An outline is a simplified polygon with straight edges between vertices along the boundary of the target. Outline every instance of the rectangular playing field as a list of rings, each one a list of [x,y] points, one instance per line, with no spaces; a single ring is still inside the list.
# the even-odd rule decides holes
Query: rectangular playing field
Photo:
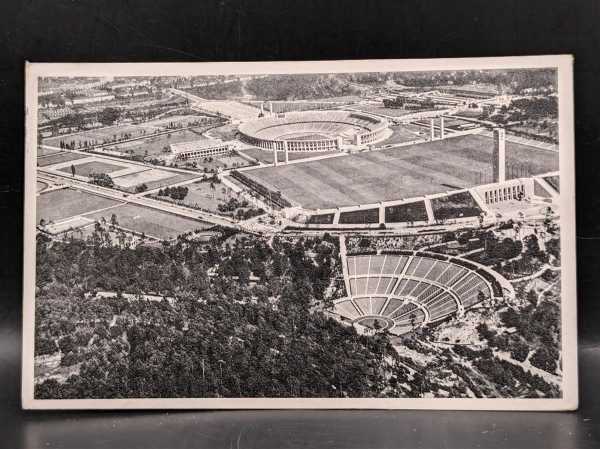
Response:
[[[37,151],[37,157],[50,155],[58,153],[63,151],[61,149],[53,148],[48,147],[38,146]]]
[[[417,111],[406,110],[401,108],[387,108],[382,105],[357,105],[352,107],[359,110],[364,112],[371,113],[380,114],[392,117],[401,117],[405,115],[411,114]],[[417,112],[422,112],[421,110]]]
[[[72,161],[89,157],[89,155],[77,153],[67,152],[63,152],[65,153],[60,153],[43,156],[37,158],[37,166],[44,167],[65,162]]]
[[[127,137],[132,138],[138,137],[155,132],[156,127],[150,126],[129,124],[125,125],[120,125],[112,126],[85,131],[72,134],[47,138],[43,139],[43,144],[55,147],[60,147],[61,142],[65,145],[74,145],[75,149],[79,148],[87,142],[88,145],[99,145]]]
[[[281,191],[283,195],[307,208],[323,208],[371,203],[409,198],[491,182],[493,141],[490,137],[479,135],[467,135],[442,140],[389,149],[366,152],[345,156],[284,166],[260,168],[244,172],[248,176],[273,189]],[[536,174],[558,170],[558,153],[506,141],[507,177],[516,176],[520,173]],[[520,171],[514,167],[521,167]]]
[[[124,190],[133,191],[137,185],[145,184],[148,190],[160,188],[180,182],[182,182],[200,176],[192,174],[158,169],[149,169],[113,178],[115,185]]]
[[[82,191],[67,188],[65,189],[55,190],[38,195],[36,201],[36,221],[38,224],[42,218],[47,222],[51,220],[56,221],[106,208],[120,204],[119,201]]]
[[[247,148],[239,151],[265,164],[272,164],[274,159],[272,150],[265,150],[257,148]],[[323,152],[289,152],[288,157],[290,161],[309,158],[334,154],[340,152],[336,151],[327,151]],[[283,152],[278,152],[278,162],[284,162],[285,157]]]
[[[116,217],[118,225],[128,230],[138,232],[142,232],[151,237],[157,237],[161,239],[170,239],[189,231],[206,229],[213,225],[202,221],[180,216],[166,212],[160,210],[133,204],[126,204],[107,210],[89,214],[85,217],[95,220],[100,220],[103,216],[108,222],[114,213]]]
[[[95,174],[104,173],[109,174],[116,171],[122,170],[128,167],[125,165],[120,165],[107,163],[99,160],[92,160],[92,161],[79,164],[74,164],[75,171],[75,175],[87,177],[92,173],[97,173]],[[59,171],[71,174],[71,166],[67,166],[59,169]]]

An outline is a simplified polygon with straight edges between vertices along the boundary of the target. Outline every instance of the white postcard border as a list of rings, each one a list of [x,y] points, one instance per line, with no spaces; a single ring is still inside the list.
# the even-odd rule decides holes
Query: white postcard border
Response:
[[[26,63],[26,107],[24,233],[22,389],[22,406],[26,409],[409,409],[470,410],[534,410],[538,411],[575,410],[578,405],[578,393],[576,287],[574,123],[572,55],[553,55],[549,56],[532,56],[477,58],[386,60],[253,62],[115,63]],[[402,398],[398,399],[360,398],[248,398],[66,399],[42,400],[34,398],[35,249],[37,122],[37,79],[41,76],[146,76],[258,74],[322,73],[513,69],[557,68],[559,103],[559,166],[561,182],[560,203],[561,225],[561,258],[564,262],[561,271],[561,313],[563,384],[562,399],[524,399]]]

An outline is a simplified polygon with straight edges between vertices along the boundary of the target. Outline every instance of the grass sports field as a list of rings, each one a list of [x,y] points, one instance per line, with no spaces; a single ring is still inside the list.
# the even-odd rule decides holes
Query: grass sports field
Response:
[[[96,145],[118,138],[122,138],[125,134],[129,134],[133,137],[138,137],[144,135],[144,132],[149,135],[159,128],[151,126],[133,125],[117,125],[108,127],[91,130],[68,135],[54,137],[43,139],[43,144],[48,146],[59,147],[61,142],[68,144],[75,143],[75,148],[79,148],[85,142]]]
[[[425,128],[421,128],[413,125],[396,125],[389,128],[394,132],[389,138],[381,142],[379,142],[375,145],[378,147],[385,145],[395,144],[413,141],[424,138],[428,133],[428,132]]]
[[[273,151],[264,150],[257,148],[250,148],[242,150],[239,151],[245,154],[264,163],[269,164],[273,163]],[[329,151],[324,152],[289,152],[288,155],[290,161],[314,157],[334,154],[340,152],[336,151]],[[278,152],[278,162],[284,162],[285,157],[283,152]]]
[[[54,190],[49,192],[40,194],[36,200],[36,221],[38,224],[41,219],[47,221],[56,221],[102,209],[120,204],[120,202],[115,200],[85,192],[67,188],[67,189]]]
[[[93,161],[81,163],[82,164],[74,164],[75,171],[75,175],[87,177],[92,173],[104,173],[109,174],[116,171],[122,170],[128,167],[125,165],[121,165],[106,163],[107,162],[93,160]],[[59,169],[59,171],[71,174],[71,166],[67,166]]]
[[[52,165],[64,162],[72,161],[89,157],[89,155],[69,152],[54,154],[37,158],[37,166],[43,167]]]
[[[170,125],[188,126],[193,123],[196,123],[202,120],[203,116],[197,115],[181,115],[179,116],[171,116],[154,120],[141,124],[127,124],[111,126],[92,130],[84,131],[72,134],[47,138],[43,139],[42,144],[54,147],[60,147],[61,142],[68,145],[74,144],[76,149],[80,148],[86,142],[90,145],[94,145],[107,144],[113,141],[124,138],[127,134],[130,138],[135,138],[147,136],[150,139],[143,139],[144,145],[149,147],[148,154],[155,154],[162,150],[162,145],[158,151],[155,148],[154,142],[162,143],[161,135],[151,139],[152,135],[156,132],[166,131]],[[183,139],[190,140],[197,138],[197,134],[190,133]],[[178,132],[174,130],[171,134],[173,137],[186,132],[183,130]],[[138,142],[134,146],[135,149],[141,144]],[[137,154],[143,154],[143,149],[140,153],[138,149]],[[202,127],[198,129],[206,129]],[[117,147],[121,148],[121,144]]]
[[[37,157],[50,155],[58,153],[62,151],[63,150],[51,148],[38,146],[37,151]]]
[[[213,226],[208,223],[146,207],[133,204],[126,204],[108,210],[89,214],[85,217],[95,220],[100,220],[103,216],[108,222],[111,218],[112,214],[116,214],[118,225],[130,231],[142,232],[149,236],[157,237],[161,239],[170,239],[188,231],[192,231],[198,229],[205,229]]]
[[[147,190],[150,190],[164,187],[176,183],[185,181],[199,176],[197,175],[170,171],[158,169],[150,169],[112,178],[115,184],[115,185],[124,190],[133,191],[137,185],[146,184]]]
[[[493,142],[490,137],[478,135],[468,135],[392,149],[375,151],[303,163],[245,171],[246,175],[281,192],[290,199],[298,202],[307,208],[323,208],[370,203],[414,197],[491,182],[491,158]],[[532,174],[558,170],[558,153],[506,141],[507,165],[518,164]],[[507,177],[515,171],[507,170]]]
[[[381,114],[393,117],[400,117],[411,114],[415,113],[417,111],[406,110],[399,108],[387,108],[382,105],[354,105],[353,108],[369,113]],[[421,110],[417,112],[422,112]]]

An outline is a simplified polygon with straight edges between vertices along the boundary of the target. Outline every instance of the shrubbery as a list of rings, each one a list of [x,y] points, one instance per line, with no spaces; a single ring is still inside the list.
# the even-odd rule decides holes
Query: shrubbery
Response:
[[[160,189],[157,196],[168,196],[175,200],[183,200],[187,195],[189,191],[188,187],[182,186],[178,186],[174,187],[165,187],[164,189]]]
[[[93,184],[104,187],[108,187],[110,188],[114,187],[114,182],[109,174],[103,173],[90,173],[88,183]]]

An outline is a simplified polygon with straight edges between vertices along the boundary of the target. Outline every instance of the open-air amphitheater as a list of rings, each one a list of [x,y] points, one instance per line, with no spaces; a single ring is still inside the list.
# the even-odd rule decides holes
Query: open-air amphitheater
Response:
[[[485,300],[514,294],[514,290],[506,280],[496,273],[482,266],[458,257],[452,257],[432,253],[405,251],[396,251],[392,253],[350,255],[343,258],[343,271],[347,296],[334,302],[333,313],[343,320],[363,327],[366,331],[385,330],[395,335],[405,334],[429,323],[434,323],[445,319],[453,315],[462,316],[465,311]]]

